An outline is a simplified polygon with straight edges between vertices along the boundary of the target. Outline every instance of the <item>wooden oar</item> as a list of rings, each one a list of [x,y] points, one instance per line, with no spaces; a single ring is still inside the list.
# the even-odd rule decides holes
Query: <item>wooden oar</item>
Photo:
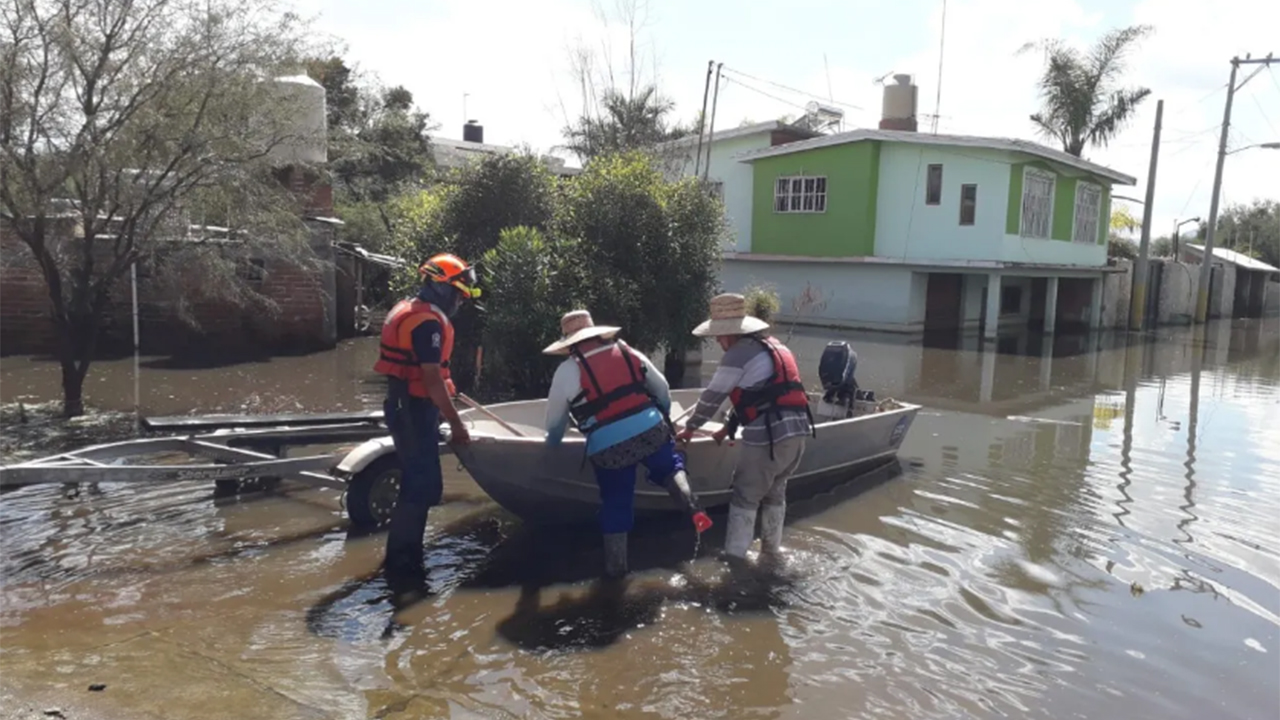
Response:
[[[527,437],[523,433],[506,421],[470,397],[463,393],[458,393],[457,397],[463,402],[483,415],[496,422],[505,429],[519,437]]]

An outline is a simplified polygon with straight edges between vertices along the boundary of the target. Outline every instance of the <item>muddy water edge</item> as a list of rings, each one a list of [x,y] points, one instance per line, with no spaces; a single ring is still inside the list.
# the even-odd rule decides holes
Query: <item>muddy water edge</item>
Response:
[[[53,486],[1,494],[0,719],[39,717],[54,706],[66,717],[149,718],[564,718],[942,718],[971,717],[1280,718],[1280,360],[1280,328],[1272,322],[1217,321],[1205,328],[1162,330],[1148,343],[1111,335],[1003,338],[994,348],[969,339],[845,335],[859,354],[858,380],[865,388],[925,405],[900,451],[900,464],[790,505],[785,567],[731,577],[714,558],[724,519],[698,547],[686,527],[643,526],[632,540],[633,579],[621,591],[591,581],[601,562],[598,537],[588,531],[532,532],[496,507],[446,459],[447,503],[431,513],[427,562],[434,596],[397,610],[378,572],[382,538],[351,535],[333,492],[299,491],[216,499],[207,485],[103,486],[72,496]],[[375,343],[363,339],[317,355],[207,368],[147,359],[139,384],[144,413],[330,411],[377,406],[380,387],[367,375]],[[31,429],[5,451],[38,456],[93,437],[129,432],[133,398],[132,360],[95,364],[85,392],[107,425],[52,439]],[[57,366],[41,359],[0,359],[0,401],[33,405],[57,399]],[[812,376],[829,333],[803,332],[790,341]]]

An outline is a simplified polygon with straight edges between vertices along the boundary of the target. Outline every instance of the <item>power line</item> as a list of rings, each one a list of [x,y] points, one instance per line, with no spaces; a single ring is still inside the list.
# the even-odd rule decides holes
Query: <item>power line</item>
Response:
[[[820,95],[808,92],[766,79],[757,77],[733,68],[725,67],[726,72],[732,73],[757,82],[761,82],[790,92],[810,98],[816,99],[821,97]],[[828,101],[833,104],[852,109],[862,111],[866,109],[862,107],[854,104],[833,100]]]
[[[1257,98],[1256,94],[1251,96],[1255,104],[1258,108],[1264,120],[1271,129],[1274,135],[1280,136],[1280,132],[1276,131],[1276,127],[1272,122],[1267,113]]]
[[[734,84],[761,95],[794,108],[807,112],[807,108],[803,106],[778,97],[760,89],[733,78],[726,75],[721,78],[725,82]]]

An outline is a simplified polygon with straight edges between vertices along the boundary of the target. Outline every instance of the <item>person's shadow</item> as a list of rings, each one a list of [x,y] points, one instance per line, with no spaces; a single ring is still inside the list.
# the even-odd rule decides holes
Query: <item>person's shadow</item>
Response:
[[[464,593],[519,588],[521,592],[511,615],[498,622],[495,630],[502,638],[529,652],[601,649],[632,632],[658,622],[665,603],[694,603],[724,614],[769,613],[784,607],[800,578],[800,570],[768,563],[728,564],[694,562],[700,558],[715,558],[724,544],[725,513],[714,513],[715,526],[699,538],[686,517],[639,520],[629,539],[630,576],[620,580],[602,580],[603,554],[598,528],[587,526],[531,526],[509,520],[501,511],[472,514],[448,524],[428,544],[425,561],[414,572],[389,566],[345,584],[308,610],[307,625],[315,634],[385,638],[406,628],[396,618],[402,611],[446,592]],[[821,493],[789,503],[788,523],[824,511],[902,473],[895,461],[873,471],[825,488]],[[680,583],[652,582],[653,571],[678,572],[683,576]],[[554,600],[544,605],[543,595],[554,586],[570,586]],[[370,614],[380,615],[381,621],[369,621]],[[587,584],[585,591],[571,587]]]

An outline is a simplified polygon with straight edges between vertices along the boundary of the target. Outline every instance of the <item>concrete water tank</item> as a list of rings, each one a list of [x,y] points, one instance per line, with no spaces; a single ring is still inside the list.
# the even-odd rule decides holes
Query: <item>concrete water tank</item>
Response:
[[[918,98],[918,88],[914,84],[910,75],[897,73],[894,77],[894,84],[885,84],[883,91],[882,119],[880,125],[881,129],[906,130],[916,130]]]
[[[284,115],[283,127],[273,124],[277,131],[283,130],[286,139],[277,145],[270,153],[271,161],[281,164],[322,164],[327,162],[327,129],[326,94],[323,86],[305,75],[274,78],[271,82],[272,94],[280,103],[278,110]]]
[[[463,140],[467,142],[483,144],[483,126],[479,124],[474,120],[468,120],[464,126],[463,133]]]

